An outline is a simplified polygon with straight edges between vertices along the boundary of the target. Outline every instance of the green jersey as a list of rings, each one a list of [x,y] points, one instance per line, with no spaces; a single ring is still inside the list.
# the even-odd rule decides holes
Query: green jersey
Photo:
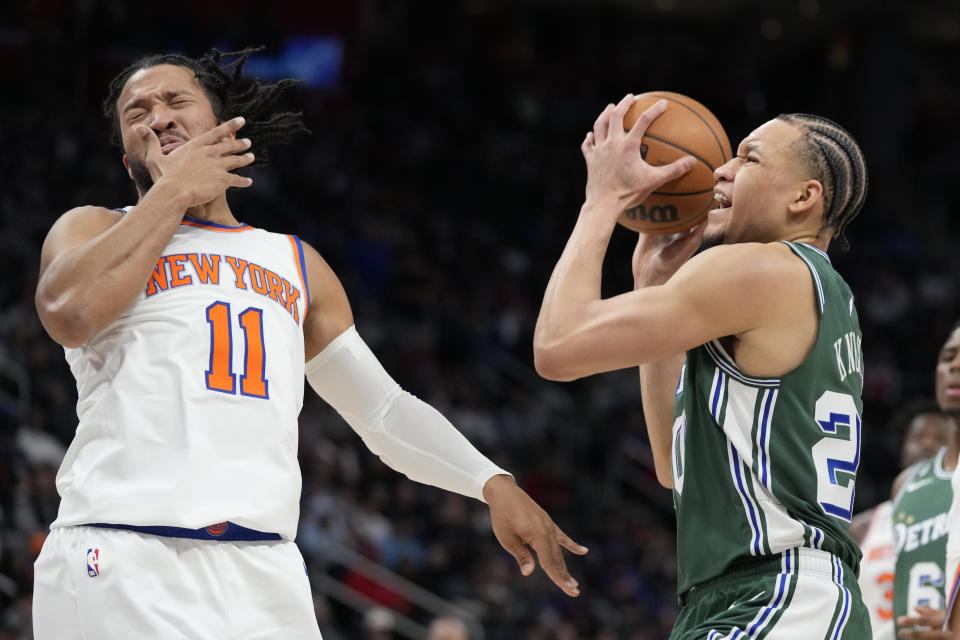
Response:
[[[817,548],[834,554],[857,574],[861,552],[847,532],[853,506],[855,478],[860,459],[862,370],[861,334],[851,292],[824,252],[809,245],[786,242],[790,249],[807,264],[812,277],[819,314],[818,334],[811,353],[797,368],[777,378],[751,376],[742,372],[717,339],[688,352],[676,393],[672,468],[678,529],[678,591],[683,594],[693,586],[720,575],[737,563],[799,547]]]
[[[952,473],[943,470],[944,448],[933,458],[914,465],[894,500],[893,523],[896,554],[893,604],[894,620],[903,615],[915,613],[915,606],[923,605],[936,609],[945,609],[945,569],[947,536],[949,532],[949,512],[953,495],[951,483]]]

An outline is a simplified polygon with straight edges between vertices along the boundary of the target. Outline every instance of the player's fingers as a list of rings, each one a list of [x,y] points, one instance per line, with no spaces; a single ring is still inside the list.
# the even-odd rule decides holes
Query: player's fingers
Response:
[[[250,148],[252,143],[249,138],[225,138],[214,145],[214,149],[215,153],[222,156],[235,155]]]
[[[146,152],[145,157],[148,167],[158,159],[162,154],[162,149],[157,134],[149,127],[145,125],[138,125],[135,130],[138,135],[142,138],[146,145]]]
[[[223,166],[228,172],[238,168],[252,164],[255,160],[255,156],[253,153],[247,152],[249,153],[227,156],[223,158]]]
[[[658,177],[662,180],[661,184],[679,178],[693,169],[697,162],[696,158],[692,156],[685,156],[665,165],[653,168],[659,175]]]
[[[591,152],[594,146],[594,135],[593,131],[589,131],[586,135],[584,140],[581,145],[582,152],[585,157]]]
[[[634,126],[630,129],[629,136],[638,140],[643,136],[652,122],[668,108],[668,100],[661,99],[646,109],[638,118]]]
[[[588,548],[577,543],[558,527],[556,527],[556,537],[557,541],[561,546],[578,555],[585,555],[589,550]]]
[[[245,124],[245,119],[241,116],[230,119],[220,124],[196,138],[202,144],[209,145],[218,143],[225,138],[232,138],[236,132]]]
[[[609,132],[624,132],[623,120],[626,113],[635,100],[634,95],[631,93],[625,96],[610,112]]]
[[[915,605],[915,611],[922,617],[935,622],[940,622],[945,616],[945,610],[934,609],[925,605]]]
[[[560,546],[554,538],[542,536],[532,540],[530,544],[536,553],[541,566],[551,580],[567,594],[574,597],[579,595],[578,583],[569,573],[565,564]]]
[[[234,174],[229,174],[228,186],[230,187],[245,188],[251,186],[253,182],[252,178],[247,177]]]
[[[513,556],[517,562],[523,576],[527,576],[531,574],[535,568],[535,562],[528,548],[517,539],[514,539],[505,544],[501,539],[501,543],[505,550]]]
[[[597,142],[601,142],[606,139],[609,125],[609,116],[614,107],[612,103],[607,105],[595,122],[593,127],[594,137]]]

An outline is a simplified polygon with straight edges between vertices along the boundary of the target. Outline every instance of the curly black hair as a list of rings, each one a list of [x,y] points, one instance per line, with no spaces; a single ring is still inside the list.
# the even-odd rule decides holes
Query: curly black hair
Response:
[[[822,228],[832,228],[844,249],[849,249],[849,243],[845,236],[846,227],[858,214],[862,208],[867,195],[868,181],[865,158],[855,139],[841,126],[828,118],[809,114],[795,113],[778,115],[778,119],[799,127],[802,134],[794,144],[799,156],[814,178],[820,181],[823,186],[824,211]]]
[[[301,80],[289,78],[272,83],[263,83],[258,79],[248,80],[243,77],[243,67],[251,54],[262,51],[265,47],[253,47],[225,53],[213,48],[202,57],[194,58],[181,54],[173,53],[150,55],[138,59],[112,79],[102,106],[104,115],[111,123],[112,130],[111,141],[122,148],[119,117],[117,101],[126,83],[135,72],[155,66],[168,64],[185,67],[193,72],[210,102],[218,123],[242,115],[246,121],[242,135],[250,139],[256,154],[256,164],[267,164],[269,147],[291,142],[297,135],[310,132],[303,124],[302,112],[273,112],[273,108],[285,90],[300,83]]]

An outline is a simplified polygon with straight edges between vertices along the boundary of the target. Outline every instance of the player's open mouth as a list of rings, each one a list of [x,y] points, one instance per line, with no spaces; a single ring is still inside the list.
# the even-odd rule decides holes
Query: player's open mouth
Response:
[[[714,200],[717,205],[717,208],[713,209],[712,212],[720,212],[724,211],[729,208],[732,204],[730,200],[723,194],[718,191],[714,193]]]

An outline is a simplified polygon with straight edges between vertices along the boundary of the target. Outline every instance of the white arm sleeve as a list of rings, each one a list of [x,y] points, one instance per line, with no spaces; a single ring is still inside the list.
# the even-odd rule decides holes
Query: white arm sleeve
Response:
[[[402,389],[388,374],[352,325],[305,365],[306,379],[316,393],[332,406],[360,436],[368,448],[390,467],[415,481],[431,485],[483,501],[482,488],[491,477],[498,474],[510,475],[484,456],[437,410]]]

